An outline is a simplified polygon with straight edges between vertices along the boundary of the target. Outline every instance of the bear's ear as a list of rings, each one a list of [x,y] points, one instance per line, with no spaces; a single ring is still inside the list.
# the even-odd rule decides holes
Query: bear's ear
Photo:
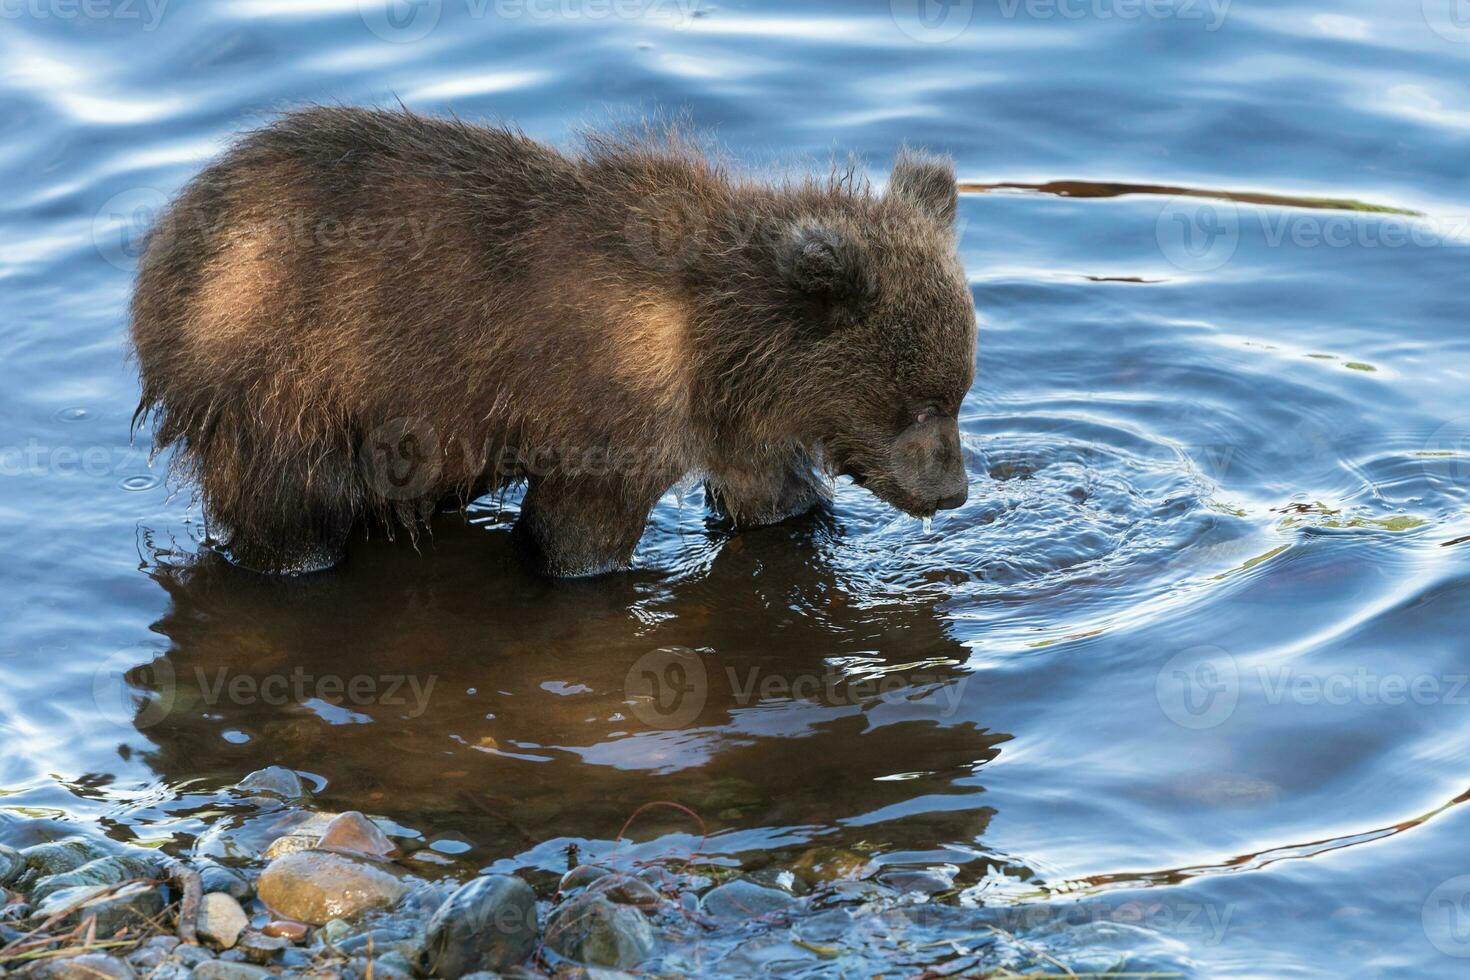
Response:
[[[860,249],[849,237],[827,225],[806,221],[793,226],[786,237],[780,256],[781,272],[787,283],[805,298],[835,312],[854,312],[870,292],[866,264]]]
[[[955,222],[957,210],[957,189],[953,164],[950,159],[907,150],[900,153],[891,176],[889,188],[890,194],[908,201],[928,214],[943,225],[951,225]]]

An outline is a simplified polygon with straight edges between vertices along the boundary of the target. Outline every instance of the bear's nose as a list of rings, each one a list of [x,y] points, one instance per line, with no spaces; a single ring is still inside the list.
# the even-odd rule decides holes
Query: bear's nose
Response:
[[[965,487],[957,492],[939,498],[936,504],[936,509],[941,510],[955,509],[964,505],[968,495],[967,490],[969,488]]]

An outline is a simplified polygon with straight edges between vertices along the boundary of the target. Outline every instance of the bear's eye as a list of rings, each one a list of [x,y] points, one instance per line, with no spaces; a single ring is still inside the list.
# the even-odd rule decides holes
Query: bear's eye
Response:
[[[913,420],[915,424],[922,424],[934,418],[938,413],[938,409],[932,406],[927,406],[916,413]]]

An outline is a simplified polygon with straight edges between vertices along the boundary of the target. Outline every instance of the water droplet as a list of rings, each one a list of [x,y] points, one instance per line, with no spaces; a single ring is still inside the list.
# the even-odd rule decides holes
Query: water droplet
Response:
[[[118,483],[122,489],[135,492],[150,490],[158,486],[160,482],[159,477],[149,474],[139,474],[124,478]]]
[[[84,407],[77,406],[60,409],[54,414],[54,418],[59,421],[71,423],[76,422],[87,421],[93,418],[93,413]]]

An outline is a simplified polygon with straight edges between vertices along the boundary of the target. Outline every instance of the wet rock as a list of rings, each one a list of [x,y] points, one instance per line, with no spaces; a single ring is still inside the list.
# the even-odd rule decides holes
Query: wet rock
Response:
[[[320,936],[323,941],[335,944],[348,938],[353,933],[350,924],[340,918],[334,918],[323,925],[320,931]]]
[[[428,925],[420,965],[426,974],[455,978],[474,971],[497,970],[523,962],[535,948],[537,936],[537,920],[534,891],[522,880],[513,876],[491,875],[475,879],[454,892],[434,914]]]
[[[393,950],[377,958],[376,962],[377,966],[396,970],[405,975],[412,976],[413,972],[410,958],[398,950]]]
[[[247,929],[238,938],[236,946],[250,961],[260,964],[267,964],[276,959],[280,953],[291,946],[291,940],[284,937],[267,935],[263,932]]]
[[[27,862],[20,852],[13,848],[5,845],[0,845],[0,887],[8,886],[20,876],[27,868]]]
[[[101,954],[85,954],[77,956],[53,959],[28,972],[27,976],[44,980],[136,980],[135,971],[124,961],[112,956]]]
[[[118,853],[122,846],[103,839],[83,837],[68,837],[60,840],[34,845],[20,851],[34,877],[41,877],[70,872],[92,861]]]
[[[215,957],[212,952],[201,946],[189,944],[181,944],[176,947],[170,957],[170,961],[186,968],[194,968],[201,964],[212,961]]]
[[[194,980],[268,980],[275,976],[270,971],[262,967],[250,964],[221,961],[216,960],[204,963],[195,968],[193,975]]]
[[[233,947],[250,921],[237,900],[224,893],[216,892],[204,894],[196,924],[199,938],[213,945],[226,949]]]
[[[718,919],[742,921],[779,915],[799,906],[799,901],[789,893],[777,889],[765,887],[743,879],[738,879],[716,887],[704,895],[701,901],[701,907],[705,914]]]
[[[558,954],[585,965],[625,969],[635,967],[652,953],[655,943],[653,931],[644,915],[634,908],[616,905],[599,895],[592,894],[567,902],[554,912],[548,920],[546,936],[547,945]]]
[[[273,920],[261,929],[263,934],[270,937],[282,938],[294,943],[304,942],[309,931],[309,927],[302,923],[283,920]]]
[[[408,886],[382,866],[333,852],[305,851],[276,858],[265,870],[257,883],[257,895],[264,903],[281,916],[314,925],[324,924],[335,918],[349,917],[369,909],[390,907],[408,893]]]
[[[751,871],[743,877],[765,887],[774,888],[799,896],[808,894],[811,890],[810,886],[792,871],[788,869],[772,866]]]
[[[596,865],[582,864],[568,871],[562,878],[559,884],[559,890],[564,894],[569,894],[585,888],[599,879],[615,873],[611,869]]]
[[[385,956],[371,960],[361,957],[350,959],[347,966],[359,978],[372,977],[376,980],[407,980],[411,975],[410,971],[399,967]]]
[[[651,911],[659,905],[661,898],[657,890],[647,882],[631,876],[618,875],[604,878],[595,884],[592,890],[616,904],[627,905],[647,911]]]
[[[237,791],[251,795],[268,795],[291,801],[305,799],[309,794],[296,772],[279,766],[273,766],[250,773],[234,786]]]
[[[875,870],[873,863],[862,855],[843,849],[828,847],[815,847],[803,852],[792,866],[792,870],[807,883],[813,885],[825,882],[865,878]]]
[[[76,907],[58,923],[63,926],[78,925],[90,918],[96,919],[96,933],[99,938],[109,938],[124,928],[145,928],[149,921],[161,913],[164,907],[163,895],[159,887],[142,884],[135,884],[110,892],[107,886],[79,886],[55,891],[36,909],[35,917],[46,919],[76,904]]]
[[[270,860],[285,856],[315,849],[320,838],[315,836],[294,834],[289,834],[280,837],[271,842],[262,855],[265,859]]]
[[[159,936],[147,941],[138,949],[127,955],[126,959],[136,972],[151,974],[163,965],[179,942],[177,938],[169,936]]]
[[[157,878],[162,875],[161,862],[156,855],[124,853],[95,859],[71,871],[48,875],[37,880],[29,891],[32,902],[41,902],[56,891],[79,886],[110,885],[133,879],[146,879]]]
[[[397,848],[378,826],[358,811],[347,811],[334,818],[326,829],[317,845],[321,849],[362,855],[377,859],[388,859],[396,853]]]
[[[872,881],[852,880],[835,881],[824,893],[824,901],[837,902],[870,902],[893,903],[900,897],[896,891]]]
[[[905,869],[884,874],[879,877],[879,882],[892,888],[903,894],[917,893],[930,896],[954,890],[953,878],[934,871]]]
[[[199,872],[204,893],[220,893],[225,894],[241,902],[247,901],[253,894],[253,887],[248,877],[236,869],[224,866],[212,861],[204,860],[196,863],[196,868]]]

